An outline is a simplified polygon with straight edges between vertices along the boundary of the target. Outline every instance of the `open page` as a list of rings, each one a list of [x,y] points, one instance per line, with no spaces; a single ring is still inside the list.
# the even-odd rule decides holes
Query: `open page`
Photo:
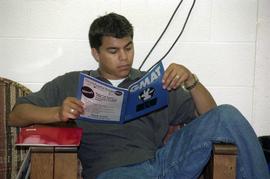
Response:
[[[124,106],[127,96],[127,90],[122,88],[118,88],[92,77],[82,73],[80,75],[80,81],[78,93],[78,98],[84,103],[85,107],[85,114],[81,115],[81,119],[90,121],[92,120],[98,122],[120,122],[122,116],[124,116],[125,110]]]
[[[162,63],[160,62],[150,69],[141,79],[130,85],[128,89],[125,89],[113,86],[88,75],[81,73],[79,82],[78,93],[77,97],[85,104],[85,113],[79,117],[80,119],[89,121],[102,122],[108,122],[123,123],[161,108],[168,104],[168,91],[162,88],[162,78],[164,73],[164,69]]]

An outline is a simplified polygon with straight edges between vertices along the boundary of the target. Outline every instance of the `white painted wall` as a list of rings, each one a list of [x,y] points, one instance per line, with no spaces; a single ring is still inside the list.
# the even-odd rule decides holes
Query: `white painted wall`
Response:
[[[91,56],[87,37],[89,26],[93,19],[100,15],[113,11],[124,15],[131,21],[135,28],[135,36],[134,40],[136,51],[134,67],[137,68],[160,34],[180,0],[138,0],[134,1],[122,0],[11,0],[0,0],[0,76],[8,78],[22,83],[34,91],[38,90],[46,82],[68,71],[97,68],[97,64]],[[270,74],[268,70],[270,66],[270,54],[269,50],[270,44],[269,36],[270,30],[270,0],[197,0],[196,4],[189,22],[183,35],[175,47],[164,61],[165,66],[172,62],[182,63],[195,73],[211,92],[219,104],[229,103],[235,105],[248,119],[258,135],[270,135],[270,121],[268,112],[270,108],[269,89]],[[192,1],[184,0],[183,4],[176,16],[168,32],[146,64],[144,69],[146,69],[163,55],[179,32]]]

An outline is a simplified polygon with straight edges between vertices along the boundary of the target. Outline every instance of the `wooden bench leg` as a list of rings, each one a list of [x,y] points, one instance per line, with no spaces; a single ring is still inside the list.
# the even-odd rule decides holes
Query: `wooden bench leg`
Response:
[[[77,153],[73,148],[69,149],[61,148],[57,149],[53,149],[53,147],[32,147],[31,160],[31,171],[30,178],[33,179],[77,179],[78,164]]]
[[[235,145],[231,144],[214,144],[213,149],[213,153],[209,162],[204,171],[203,178],[206,179],[235,179],[236,177],[236,168],[237,152],[237,148]]]

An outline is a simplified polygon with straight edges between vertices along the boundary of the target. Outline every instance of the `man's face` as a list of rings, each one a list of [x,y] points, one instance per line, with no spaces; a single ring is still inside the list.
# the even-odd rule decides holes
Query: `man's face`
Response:
[[[115,38],[110,36],[106,36],[102,38],[102,44],[99,49],[98,52],[96,49],[92,48],[92,53],[95,58],[99,64],[99,69],[101,73],[102,76],[107,79],[111,79],[113,80],[126,78],[128,75],[131,69],[133,61],[134,55],[134,51],[133,42],[131,37]]]

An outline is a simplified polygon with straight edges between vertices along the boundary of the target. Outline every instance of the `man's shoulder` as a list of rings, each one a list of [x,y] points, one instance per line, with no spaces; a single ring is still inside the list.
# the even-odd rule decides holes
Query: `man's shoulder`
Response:
[[[63,74],[56,77],[50,81],[49,81],[43,86],[56,86],[60,88],[63,88],[67,86],[73,86],[77,84],[79,80],[80,73],[87,73],[85,74],[89,73],[89,71],[83,70],[81,71],[71,71]]]
[[[129,75],[129,78],[134,79],[140,78],[147,73],[144,71],[140,71],[136,69],[132,68]]]
[[[83,71],[71,71],[63,74],[56,77],[55,79],[63,80],[64,79],[68,79],[79,78],[77,77],[81,74],[79,73],[89,74],[89,71],[85,70],[81,70]]]
[[[89,76],[90,72],[89,74],[89,70],[82,70],[80,71],[71,71],[64,74],[61,76],[66,76],[66,77],[79,75],[81,73],[88,74]]]

